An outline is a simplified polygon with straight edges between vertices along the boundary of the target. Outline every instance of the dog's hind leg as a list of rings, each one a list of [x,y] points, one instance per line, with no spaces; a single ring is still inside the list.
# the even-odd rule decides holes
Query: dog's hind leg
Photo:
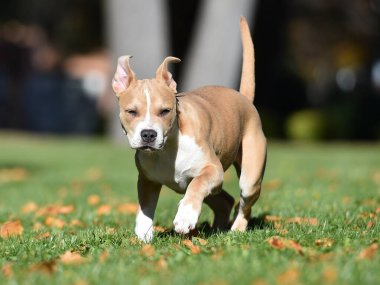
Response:
[[[225,191],[223,190],[216,194],[207,196],[204,201],[213,211],[214,213],[213,229],[218,230],[227,230],[229,227],[229,222],[230,214],[234,204],[234,198]]]
[[[235,167],[239,176],[240,172],[239,184],[241,191],[239,204],[235,207],[235,219],[231,228],[231,230],[240,231],[245,231],[249,221],[252,207],[259,197],[261,189],[261,185],[265,168],[266,156],[266,140],[262,132],[254,132],[254,135],[249,133],[243,138],[242,142],[241,156],[236,159]]]

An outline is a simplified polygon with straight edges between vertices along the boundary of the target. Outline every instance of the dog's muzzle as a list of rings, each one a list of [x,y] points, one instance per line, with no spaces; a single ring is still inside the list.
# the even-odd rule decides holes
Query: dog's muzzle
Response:
[[[157,132],[155,130],[149,129],[145,129],[141,131],[140,135],[143,142],[149,144],[155,141],[157,137]]]

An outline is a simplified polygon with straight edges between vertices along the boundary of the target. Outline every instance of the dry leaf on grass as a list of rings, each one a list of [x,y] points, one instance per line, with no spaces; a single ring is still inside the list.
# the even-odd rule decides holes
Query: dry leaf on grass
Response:
[[[114,235],[116,233],[116,229],[111,227],[106,229],[106,233],[110,235]]]
[[[64,221],[60,219],[55,217],[50,216],[45,219],[45,225],[49,227],[54,227],[60,229],[61,229],[66,225],[65,221]]]
[[[358,254],[357,259],[358,260],[365,260],[363,259],[369,260],[373,258],[378,250],[378,243],[374,243],[368,247],[364,249]]]
[[[44,233],[39,234],[34,237],[38,240],[39,240],[47,238],[48,238],[52,235],[48,232],[44,232]]]
[[[38,208],[37,204],[33,202],[29,202],[27,203],[22,207],[21,212],[27,214],[33,212],[35,212]]]
[[[190,250],[192,254],[199,254],[201,252],[201,248],[198,246],[193,244],[191,240],[183,240],[182,243],[184,245],[189,249],[190,249]]]
[[[109,252],[106,250],[102,252],[99,257],[99,262],[103,263],[107,260],[109,256]]]
[[[273,248],[281,250],[282,249],[293,249],[296,253],[301,254],[303,254],[303,250],[302,246],[298,243],[292,240],[290,240],[278,236],[274,236],[267,239],[267,241]]]
[[[321,238],[323,239],[318,239],[315,241],[315,245],[320,247],[327,248],[332,246],[334,242],[332,239],[326,238]]]
[[[295,223],[293,224],[308,225],[317,226],[318,224],[318,220],[317,218],[299,217],[285,218],[277,216],[271,215],[267,215],[264,217],[264,221],[274,223],[276,229],[277,228],[281,228],[281,224],[279,223],[290,224]]]
[[[154,255],[155,254],[155,250],[154,246],[149,244],[145,244],[141,249],[139,252],[140,255],[145,255],[146,257],[150,257]]]
[[[97,195],[90,195],[89,197],[88,195],[87,202],[90,205],[96,205],[100,203],[100,197]]]
[[[302,225],[309,224],[313,226],[319,225],[318,224],[318,219],[316,218],[311,218],[297,217],[293,217],[295,218],[291,218],[285,219],[286,224],[287,223],[293,223]]]
[[[14,221],[8,221],[1,225],[0,231],[0,235],[2,238],[6,238],[12,236],[21,236],[23,232],[23,227],[20,221],[18,220]]]
[[[193,241],[195,241],[201,245],[204,246],[208,244],[208,241],[204,239],[197,237],[192,238],[195,240]]]
[[[111,213],[111,211],[112,207],[109,205],[106,204],[99,206],[96,211],[96,213],[98,216],[107,215]]]
[[[66,215],[72,213],[75,209],[73,205],[49,205],[45,207],[39,209],[36,213],[37,216],[53,216],[63,214],[61,215]]]
[[[101,179],[103,175],[101,169],[97,168],[90,168],[92,169],[88,169],[85,176],[88,181],[97,181]]]
[[[263,183],[263,189],[268,190],[274,190],[278,189],[282,185],[282,181],[279,179],[274,179],[267,181]]]
[[[76,219],[72,219],[69,224],[70,226],[75,227],[82,227],[84,226],[82,222]]]
[[[155,232],[156,232],[162,233],[167,231],[169,230],[161,226],[154,226],[153,228]]]
[[[4,168],[0,169],[0,182],[18,182],[23,181],[27,178],[29,174],[27,170],[23,168],[19,167],[15,168]]]
[[[45,261],[34,264],[30,266],[29,271],[32,272],[36,272],[36,271],[44,273],[48,275],[52,275],[56,270],[56,260],[51,260],[49,261]]]
[[[136,214],[138,210],[139,206],[138,204],[134,203],[123,203],[125,204],[121,204],[117,207],[117,211],[120,213],[125,214]]]
[[[277,277],[277,284],[286,285],[293,285],[298,284],[299,280],[299,277],[300,273],[298,268],[290,268],[284,272]]]
[[[323,272],[323,278],[326,283],[331,284],[335,284],[338,276],[338,272],[336,268],[330,266],[326,268],[325,269]]]
[[[60,262],[67,265],[73,265],[85,263],[88,260],[79,254],[80,253],[69,251],[67,251],[59,257]]]
[[[166,260],[165,261],[164,257],[160,257],[160,258],[155,264],[155,269],[158,270],[162,270],[167,269],[168,266]]]
[[[11,264],[9,263],[7,263],[3,265],[1,269],[1,273],[7,278],[8,278],[12,277],[14,273],[13,274],[13,269]]]

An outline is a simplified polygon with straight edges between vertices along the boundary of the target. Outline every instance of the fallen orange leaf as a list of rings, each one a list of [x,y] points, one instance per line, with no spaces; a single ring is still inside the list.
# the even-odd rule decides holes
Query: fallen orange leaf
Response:
[[[73,264],[73,265],[77,264],[81,264],[87,261],[87,259],[81,256],[79,253],[70,251],[67,251],[59,257],[59,260],[64,264],[69,265]]]
[[[368,247],[364,249],[358,254],[357,259],[357,260],[361,260],[368,259],[366,260],[372,259],[375,255],[379,247],[377,243],[374,243]]]
[[[110,214],[111,210],[111,206],[109,205],[103,204],[105,205],[102,205],[98,207],[96,212],[98,216],[105,215],[106,215]]]
[[[75,209],[73,205],[49,205],[45,207],[38,210],[36,213],[37,216],[49,216],[62,214],[64,215],[72,213],[74,210]]]
[[[267,239],[267,241],[273,248],[278,249],[292,249],[298,253],[301,254],[303,254],[303,250],[302,246],[298,243],[292,240],[289,240],[278,236],[274,236]]]
[[[274,179],[267,181],[263,183],[263,188],[266,190],[275,190],[279,188],[282,184],[281,180],[277,179]]]
[[[45,225],[49,227],[55,227],[61,229],[67,224],[62,220],[61,219],[49,216],[45,220]]]
[[[86,176],[87,180],[92,181],[97,181],[102,178],[103,175],[101,169],[97,168],[92,168],[88,170],[87,169]]]
[[[23,206],[21,210],[23,212],[21,213],[26,213],[26,214],[28,213],[35,212],[38,208],[37,204],[33,202],[29,202]]]
[[[156,270],[163,270],[167,268],[168,266],[166,261],[163,257],[159,257],[161,258],[156,262],[155,266]]]
[[[167,231],[167,229],[163,227],[159,226],[154,226],[153,228],[155,232],[159,232],[162,233],[166,231]]]
[[[74,219],[70,221],[70,226],[75,227],[82,227],[83,225],[84,224],[80,221],[76,219]]]
[[[104,263],[109,256],[109,252],[108,251],[103,251],[100,255],[99,257],[99,261],[102,263]]]
[[[278,222],[282,220],[282,218],[278,216],[268,215],[267,214],[264,218],[264,221],[271,222]]]
[[[0,235],[2,238],[6,238],[12,236],[21,236],[23,232],[23,227],[20,221],[18,220],[14,221],[10,221],[6,222],[1,226],[0,231]]]
[[[321,239],[317,239],[315,242],[316,246],[324,247],[327,248],[325,247],[330,247],[332,246],[334,241],[331,239],[327,238],[323,238]]]
[[[39,240],[50,237],[52,235],[48,232],[45,232],[40,234],[34,237],[37,238],[35,239]]]
[[[97,205],[100,201],[100,197],[97,195],[90,195],[89,197],[88,195],[87,202],[90,205]]]
[[[287,223],[305,224],[309,224],[314,226],[318,225],[318,219],[316,218],[310,218],[294,217],[295,218],[291,218],[285,219],[286,224]]]
[[[7,278],[9,278],[13,276],[13,269],[11,264],[9,263],[7,263],[3,265],[1,269],[2,274]]]
[[[10,168],[0,169],[0,182],[19,182],[24,180],[27,178],[28,174],[27,170],[23,168],[19,167],[15,168]]]
[[[155,254],[155,250],[154,246],[153,246],[149,244],[145,244],[141,249],[139,252],[140,255],[145,255],[146,257],[150,257],[154,255]]]
[[[37,231],[43,228],[43,225],[41,223],[37,222],[34,224],[33,225],[33,230]]]
[[[38,271],[46,274],[51,275],[56,271],[56,260],[51,260],[49,261],[45,261],[31,265],[29,269],[29,271],[34,272]]]
[[[193,244],[191,240],[183,240],[182,243],[188,248],[189,248],[192,254],[199,254],[201,251],[200,247]]]
[[[293,285],[298,283],[299,275],[299,269],[297,268],[290,268],[284,272],[277,277],[277,284],[285,285],[290,284],[288,285]]]
[[[119,213],[126,214],[136,214],[138,210],[139,206],[138,204],[132,203],[127,203],[123,204],[120,204],[117,209]]]
[[[194,237],[194,240],[200,244],[200,245],[204,246],[208,244],[208,241],[198,237]]]
[[[324,270],[323,275],[324,279],[328,284],[331,283],[335,284],[337,279],[338,273],[336,268],[329,266]]]

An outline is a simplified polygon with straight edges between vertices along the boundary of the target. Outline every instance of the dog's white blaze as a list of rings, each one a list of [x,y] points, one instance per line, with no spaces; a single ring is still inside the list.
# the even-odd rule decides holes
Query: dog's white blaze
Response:
[[[153,220],[147,216],[140,210],[137,215],[136,220],[135,233],[138,237],[141,240],[145,242],[149,242],[152,240],[153,236]]]
[[[189,179],[197,176],[205,165],[204,154],[200,146],[196,143],[194,138],[180,133],[179,136],[178,151],[175,163],[175,175],[174,180],[182,189],[186,189]]]
[[[146,113],[144,121],[147,125],[148,123],[149,125],[151,116],[150,113],[151,101],[151,97],[149,91],[147,87],[144,87],[144,92],[146,99],[146,105],[147,105],[146,109]]]
[[[151,95],[147,86],[144,86],[143,92],[145,96],[146,100],[146,111],[144,119],[137,124],[135,129],[127,133],[127,135],[131,148],[137,148],[143,145],[143,142],[141,138],[141,132],[145,129],[151,129],[157,132],[157,137],[153,146],[157,148],[163,147],[164,139],[164,133],[161,126],[157,123],[152,122],[151,117]]]

